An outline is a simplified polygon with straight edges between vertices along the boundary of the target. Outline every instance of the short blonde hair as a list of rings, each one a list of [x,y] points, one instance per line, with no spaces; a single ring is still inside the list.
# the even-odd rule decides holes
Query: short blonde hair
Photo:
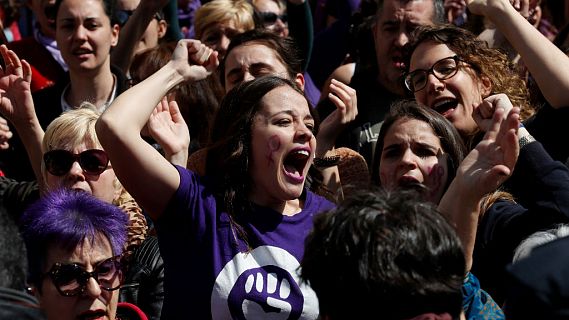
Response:
[[[63,113],[51,122],[48,126],[42,141],[42,153],[57,149],[71,150],[79,145],[84,144],[89,147],[103,149],[96,134],[95,128],[95,124],[101,113],[96,108],[93,104],[84,101],[78,109],[70,110]],[[41,173],[43,178],[44,184],[47,182],[47,173],[43,159],[41,162]],[[121,190],[121,197],[124,192],[124,188],[116,177],[113,185],[116,190]],[[47,185],[44,185],[44,189],[47,190]]]
[[[83,143],[93,147],[102,148],[95,131],[95,124],[100,114],[91,103],[83,103],[80,108],[64,112],[50,123],[45,133],[42,143],[42,152],[44,153],[56,149],[64,149],[69,150]]]
[[[212,25],[229,21],[235,21],[236,27],[240,27],[246,30],[254,29],[255,25],[254,20],[254,8],[247,0],[213,0],[201,6],[196,12],[194,25],[195,29],[195,38],[200,39],[203,35],[205,30]]]

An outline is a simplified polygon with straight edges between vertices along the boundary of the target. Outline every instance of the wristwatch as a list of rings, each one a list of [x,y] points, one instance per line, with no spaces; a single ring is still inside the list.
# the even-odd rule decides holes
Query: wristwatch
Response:
[[[519,138],[519,145],[520,149],[521,149],[528,144],[532,142],[536,141],[534,137],[528,134],[529,135],[525,135]]]

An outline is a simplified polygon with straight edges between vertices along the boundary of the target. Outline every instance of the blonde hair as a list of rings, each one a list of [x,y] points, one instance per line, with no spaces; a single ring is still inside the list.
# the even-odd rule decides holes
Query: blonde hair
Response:
[[[98,111],[94,105],[88,102],[85,102],[77,109],[66,111],[51,122],[48,126],[42,141],[42,153],[57,149],[71,150],[79,145],[84,144],[91,148],[103,149],[96,134],[95,128],[95,124],[101,113]],[[113,183],[115,190],[120,190],[120,196],[112,204],[119,205],[123,198],[128,198],[129,196],[125,195],[126,192],[116,177]],[[45,165],[42,160],[41,167],[41,171],[44,183],[46,184],[47,176]],[[48,185],[43,185],[45,191]]]
[[[245,30],[251,30],[255,28],[254,17],[254,8],[247,0],[213,0],[203,5],[196,11],[194,24],[196,39],[200,39],[203,35],[205,30],[216,23],[221,23],[229,21],[234,21],[237,28],[241,27]]]

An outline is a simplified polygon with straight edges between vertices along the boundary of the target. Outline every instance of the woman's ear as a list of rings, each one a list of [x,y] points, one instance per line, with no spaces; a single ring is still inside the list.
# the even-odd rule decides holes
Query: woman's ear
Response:
[[[158,32],[157,34],[159,39],[161,39],[166,35],[167,27],[167,23],[165,20],[162,20],[158,21]]]
[[[302,73],[297,73],[295,78],[294,80],[295,82],[299,87],[302,91],[304,91],[305,81],[305,79]]]
[[[490,95],[492,91],[492,83],[489,77],[485,75],[481,75],[480,78],[479,87],[482,97],[484,97],[484,98]]]
[[[112,24],[111,35],[111,46],[113,47],[117,45],[119,37],[120,30],[120,26],[118,24],[114,24],[113,26]]]

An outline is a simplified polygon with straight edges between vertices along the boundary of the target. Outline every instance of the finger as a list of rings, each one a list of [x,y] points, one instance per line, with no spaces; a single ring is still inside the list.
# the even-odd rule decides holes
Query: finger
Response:
[[[193,40],[183,39],[178,42],[179,47],[180,46],[185,46],[188,53],[189,54],[194,54],[199,48],[199,44],[202,44],[197,40]]]
[[[14,74],[21,77],[23,76],[23,70],[21,62],[19,58],[15,52],[11,50],[7,50],[7,54],[9,58],[11,66],[13,67],[12,72]]]
[[[21,60],[23,69],[23,78],[26,82],[30,83],[32,78],[32,70],[30,65],[27,61],[23,60]]]
[[[208,61],[203,65],[206,69],[209,72],[213,72],[218,67],[220,62],[218,57],[219,53],[217,51],[213,50],[212,49],[212,53],[209,57]]]
[[[504,109],[502,108],[497,108],[494,113],[490,127],[488,131],[485,135],[484,140],[490,140],[495,141],[497,136],[500,131],[500,126],[502,123],[504,119],[503,115],[504,113]]]
[[[200,57],[199,61],[199,65],[203,65],[207,62],[209,61],[210,55],[211,55],[213,51],[211,48],[206,47],[203,49],[205,49]]]
[[[4,74],[7,73],[7,70],[10,63],[7,54],[8,49],[7,48],[5,45],[1,45],[0,48],[0,55],[1,55],[4,62],[5,68],[1,68],[0,69],[2,69],[2,75],[6,75]]]
[[[343,100],[331,93],[329,93],[328,96],[329,98],[336,107],[342,114],[343,116],[346,112],[346,106]]]
[[[356,90],[345,84],[339,81],[332,79],[330,86],[330,90],[337,96],[342,100],[348,109],[348,112],[352,113],[357,114],[357,97]]]
[[[529,0],[519,0],[519,9],[520,13],[523,17],[527,19],[529,16]]]
[[[168,96],[164,96],[161,100],[162,110],[164,111],[168,111],[169,113],[169,103],[167,97]]]
[[[482,119],[488,119],[492,118],[494,111],[494,106],[491,101],[487,100],[488,99],[487,97],[477,108],[477,110]]]
[[[179,107],[178,103],[174,100],[170,101],[169,102],[169,109],[171,114],[181,113]]]

